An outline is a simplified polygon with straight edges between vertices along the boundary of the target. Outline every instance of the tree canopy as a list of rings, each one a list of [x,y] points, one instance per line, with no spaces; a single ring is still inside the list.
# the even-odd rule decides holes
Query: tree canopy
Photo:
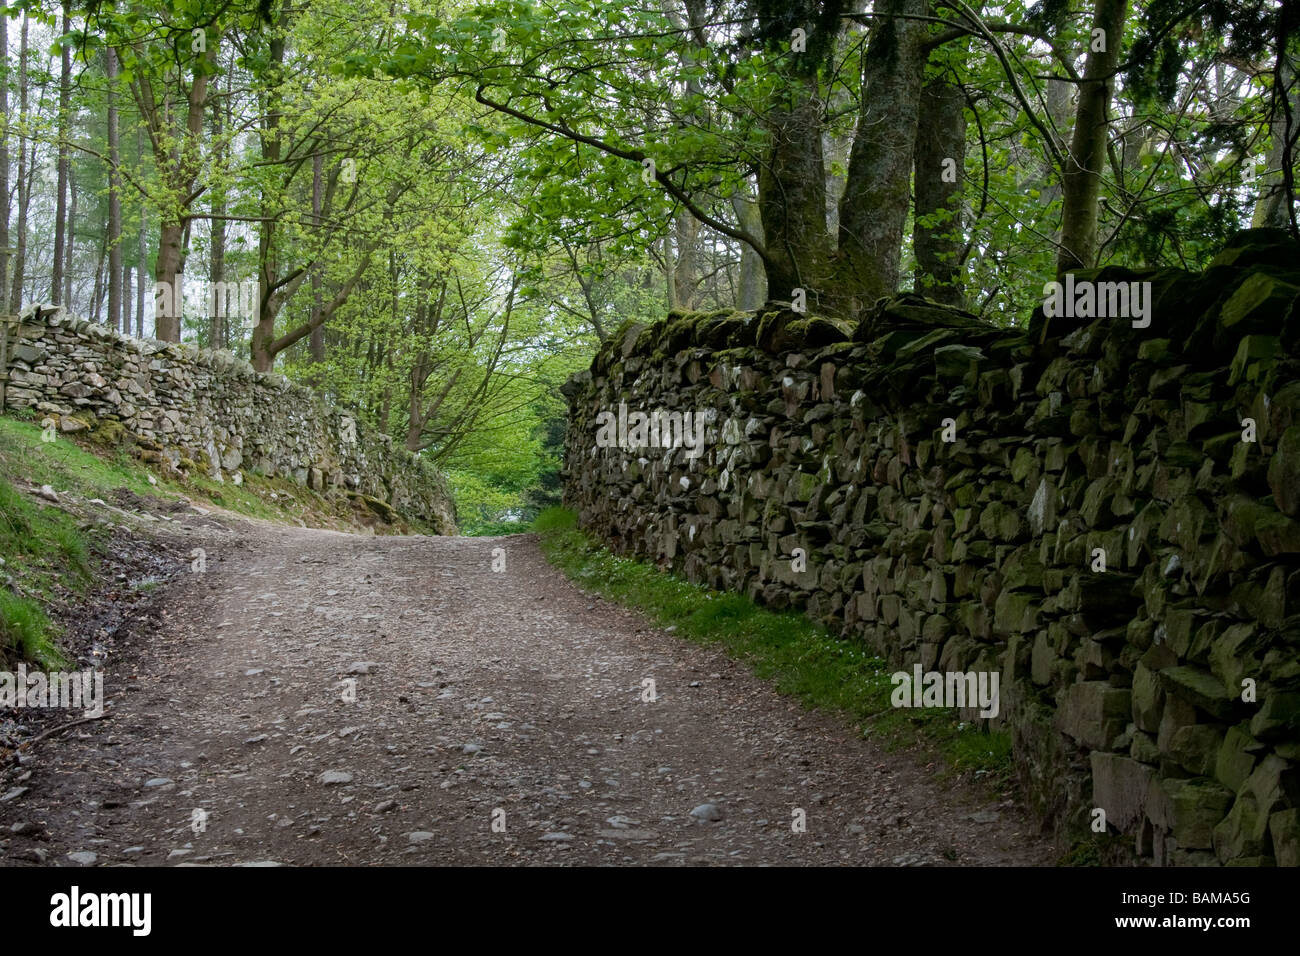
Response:
[[[658,0],[630,6],[605,0],[419,0],[400,7],[377,0],[70,0],[58,7],[20,0],[5,7],[0,158],[0,288],[11,313],[34,301],[55,303],[125,332],[240,351],[260,370],[278,369],[317,388],[457,474],[486,521],[516,511],[555,463],[561,382],[626,320],[650,321],[671,309],[757,308],[769,301],[852,319],[879,298],[908,288],[1006,324],[1027,313],[1054,272],[1103,263],[1197,266],[1233,231],[1252,224],[1296,229],[1295,176],[1300,114],[1296,10],[1276,0],[1050,0],[975,4],[957,0]]]

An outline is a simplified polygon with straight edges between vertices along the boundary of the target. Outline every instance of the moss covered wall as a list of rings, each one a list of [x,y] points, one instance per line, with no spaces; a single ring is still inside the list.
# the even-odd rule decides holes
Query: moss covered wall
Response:
[[[1276,232],[1250,231],[1236,237],[1205,272],[1107,270],[1075,274],[1075,281],[1149,282],[1154,305],[1144,328],[1124,318],[1076,319],[1035,313],[1024,330],[995,329],[966,314],[908,296],[881,303],[857,326],[783,312],[672,315],[651,327],[625,326],[565,388],[571,404],[565,495],[582,523],[620,552],[643,556],[716,588],[742,591],[773,607],[795,606],[847,639],[864,642],[900,669],[999,672],[1001,701],[994,724],[1011,732],[1023,790],[1043,822],[1085,835],[1099,807],[1110,831],[1129,835],[1137,852],[1163,864],[1297,864],[1300,860],[1300,301],[1300,248]],[[621,402],[630,411],[693,412],[709,423],[702,455],[681,447],[620,448],[597,435]]]

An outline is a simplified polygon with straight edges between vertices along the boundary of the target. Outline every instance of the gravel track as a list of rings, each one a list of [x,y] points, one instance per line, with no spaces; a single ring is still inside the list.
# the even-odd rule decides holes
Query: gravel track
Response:
[[[22,768],[24,793],[0,803],[0,857],[15,865],[230,864],[922,865],[1051,864],[1051,849],[1011,801],[989,804],[910,755],[888,754],[833,716],[805,710],[717,650],[696,646],[650,625],[636,614],[584,593],[547,565],[533,538],[377,537],[238,521],[236,532],[206,539],[208,567],[167,587],[156,633],[140,634],[105,666],[109,716],[38,743]],[[657,700],[643,701],[645,679],[654,680]],[[494,548],[505,558],[505,570],[493,572]],[[806,832],[794,832],[801,810]]]

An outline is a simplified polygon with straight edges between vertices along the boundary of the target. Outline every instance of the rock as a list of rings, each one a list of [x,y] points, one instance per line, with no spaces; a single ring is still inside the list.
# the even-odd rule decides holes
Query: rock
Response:
[[[1237,726],[1228,729],[1223,744],[1220,748],[1216,759],[1214,775],[1217,780],[1231,791],[1237,792],[1253,770],[1263,745]]]
[[[1262,813],[1255,796],[1247,791],[1238,796],[1226,818],[1213,828],[1213,846],[1219,861],[1225,862],[1241,857],[1261,855],[1264,851],[1269,821],[1267,815]]]
[[[1130,690],[1114,687],[1103,681],[1086,681],[1073,684],[1066,689],[1057,718],[1057,728],[1089,749],[1103,750],[1122,733],[1132,711]]]
[[[98,858],[96,853],[89,851],[75,851],[67,854],[67,858],[81,865],[91,865],[95,864]]]
[[[144,788],[160,788],[174,785],[174,781],[170,778],[162,777],[157,777],[148,779],[144,784]]]
[[[480,745],[475,743],[468,743],[462,746],[461,751],[463,754],[470,755],[474,755],[482,752],[484,748]]]
[[[414,831],[406,834],[408,843],[414,845],[424,843],[434,839],[435,833],[428,831]]]
[[[1160,680],[1167,693],[1175,695],[1217,718],[1226,719],[1231,717],[1234,699],[1224,688],[1222,682],[1212,674],[1191,666],[1176,666],[1162,669],[1159,673]]]
[[[1233,794],[1214,781],[1202,778],[1191,780],[1166,778],[1152,780],[1148,789],[1146,810],[1149,818],[1161,830],[1172,831],[1180,848],[1187,849],[1211,849],[1213,845],[1213,829],[1225,816],[1234,800]]]
[[[1038,631],[1031,653],[1031,678],[1034,683],[1043,686],[1049,685],[1052,681],[1056,663],[1061,659],[1056,652],[1047,631]]]
[[[540,837],[539,840],[545,842],[566,842],[574,840],[573,836],[566,832],[558,831],[560,832],[549,832]]]
[[[706,803],[698,806],[690,811],[690,816],[700,822],[716,822],[721,821],[724,817],[723,811],[716,805],[712,803]]]
[[[1193,724],[1178,728],[1172,735],[1168,752],[1170,757],[1193,776],[1205,776],[1214,774],[1223,736],[1215,727],[1204,724]]]
[[[1284,867],[1300,867],[1300,809],[1292,808],[1275,812],[1269,818],[1269,832],[1277,865]]]
[[[1164,690],[1160,685],[1159,676],[1139,660],[1133,672],[1132,699],[1132,718],[1138,729],[1149,732],[1158,732],[1164,700]]]
[[[12,788],[0,796],[0,803],[4,803],[12,801],[21,797],[27,792],[29,788],[20,786]]]
[[[359,661],[351,664],[347,670],[347,674],[360,675],[368,675],[378,668],[378,663],[370,661]]]
[[[1180,697],[1168,696],[1162,713],[1160,726],[1157,736],[1157,746],[1162,753],[1169,753],[1173,745],[1173,737],[1181,727],[1193,725],[1197,722],[1198,713],[1193,705]]]
[[[397,801],[393,799],[388,799],[379,802],[372,807],[372,812],[378,814],[390,812],[397,809],[398,805]]]
[[[37,492],[38,497],[56,504],[60,501],[58,494],[50,485],[42,485]]]
[[[624,829],[612,828],[597,831],[597,835],[605,839],[617,840],[633,842],[654,840],[658,838],[658,834],[653,831],[641,829]]]
[[[1106,811],[1106,822],[1121,832],[1130,832],[1144,817],[1149,789],[1156,776],[1155,769],[1132,759],[1113,753],[1093,752],[1090,757],[1093,780],[1093,804]]]
[[[1269,741],[1287,738],[1294,739],[1300,734],[1300,693],[1273,691],[1265,694],[1260,702],[1260,708],[1251,721],[1250,727],[1251,735],[1261,741]]]
[[[1286,429],[1278,440],[1276,449],[1270,461],[1267,472],[1267,480],[1278,509],[1286,515],[1295,518],[1300,517],[1300,422]]]
[[[1263,758],[1247,779],[1240,793],[1248,791],[1254,796],[1260,813],[1266,816],[1277,810],[1289,808],[1300,804],[1300,768],[1272,753]]]
[[[1130,751],[1132,758],[1140,762],[1150,764],[1157,764],[1160,759],[1160,751],[1155,739],[1150,735],[1137,730],[1133,736]]]
[[[327,786],[348,784],[352,783],[354,778],[351,772],[336,770],[327,770],[318,775],[317,780],[319,784]]]

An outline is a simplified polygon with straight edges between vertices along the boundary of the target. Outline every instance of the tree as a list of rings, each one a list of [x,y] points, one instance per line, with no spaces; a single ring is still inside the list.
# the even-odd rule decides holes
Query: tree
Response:
[[[62,7],[62,37],[60,41],[60,71],[58,107],[57,146],[58,154],[52,278],[50,288],[49,300],[54,306],[66,301],[64,276],[67,265],[65,243],[71,246],[70,219],[68,208],[70,115],[71,71],[71,23],[68,0],[64,0]]]
[[[1072,143],[1067,157],[1063,181],[1063,207],[1058,271],[1093,265],[1096,256],[1098,244],[1097,222],[1101,175],[1107,147],[1107,110],[1120,59],[1127,0],[1095,0],[1095,15],[1084,76],[1080,88]]]
[[[3,115],[0,128],[0,197],[3,201],[4,208],[0,216],[0,299],[4,298],[8,288],[10,256],[10,156],[9,149],[11,121],[9,107],[9,62],[8,10],[0,11],[0,48],[5,56],[0,66],[0,111]]]
[[[107,325],[118,329],[122,311],[123,292],[122,283],[122,245],[121,180],[119,170],[121,165],[119,123],[115,92],[118,75],[116,51],[110,46],[104,50],[107,97],[107,139],[109,170],[109,210],[107,228],[108,259]]]

